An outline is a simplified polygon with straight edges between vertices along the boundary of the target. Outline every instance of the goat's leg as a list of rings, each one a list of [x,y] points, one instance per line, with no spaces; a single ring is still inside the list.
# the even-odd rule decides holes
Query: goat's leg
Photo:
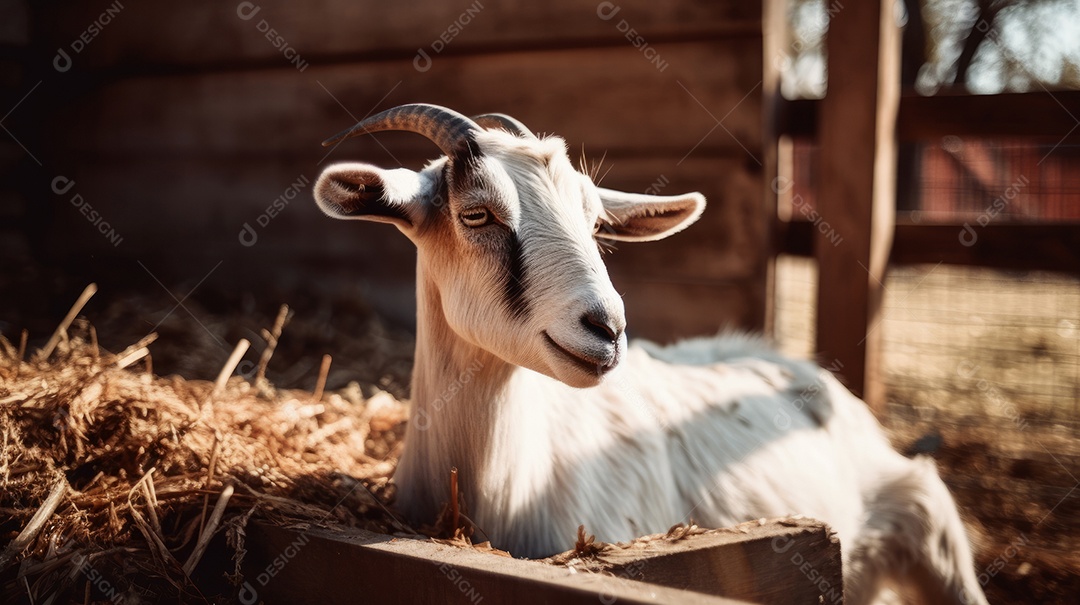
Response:
[[[872,602],[886,578],[894,580],[916,595],[920,603],[967,605],[982,605],[988,603],[974,573],[974,562],[965,530],[953,499],[929,459],[906,460],[869,495],[866,518],[852,552],[846,559],[853,564],[845,575],[846,603],[860,605]]]

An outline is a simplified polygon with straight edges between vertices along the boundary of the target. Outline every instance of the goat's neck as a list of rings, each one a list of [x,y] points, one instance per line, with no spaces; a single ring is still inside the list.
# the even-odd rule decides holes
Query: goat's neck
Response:
[[[396,475],[399,491],[399,504],[411,517],[427,520],[434,518],[442,504],[449,501],[449,477],[451,468],[458,468],[459,485],[468,505],[477,505],[479,485],[484,479],[494,442],[505,438],[505,433],[496,430],[500,417],[505,417],[507,403],[513,399],[509,391],[514,373],[521,369],[460,338],[446,322],[437,286],[424,278],[422,268],[418,267],[417,296],[418,309],[417,338],[412,384],[412,408],[405,448]]]

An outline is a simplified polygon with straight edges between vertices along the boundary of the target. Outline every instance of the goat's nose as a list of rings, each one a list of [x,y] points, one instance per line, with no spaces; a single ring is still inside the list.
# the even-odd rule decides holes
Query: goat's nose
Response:
[[[621,336],[625,326],[621,318],[617,319],[612,317],[609,313],[603,310],[589,310],[582,316],[581,321],[582,325],[590,332],[599,338],[613,343],[617,342]]]

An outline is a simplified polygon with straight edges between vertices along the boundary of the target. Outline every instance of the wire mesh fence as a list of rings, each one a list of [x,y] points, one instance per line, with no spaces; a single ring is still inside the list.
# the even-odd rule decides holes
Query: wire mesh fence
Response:
[[[1080,575],[1080,402],[1080,279],[1046,272],[1010,272],[943,265],[892,266],[885,281],[886,290],[881,321],[871,329],[881,331],[887,402],[882,420],[897,447],[908,454],[934,455],[980,546],[979,569],[995,565],[1003,553],[1017,553],[986,579],[1005,602],[1036,587],[1054,587],[1039,602],[1054,602],[1065,585],[1074,591]],[[774,330],[780,349],[789,354],[812,355],[817,271],[814,260],[781,255],[776,266]]]
[[[1080,220],[1080,146],[1030,138],[992,138],[947,136],[935,141],[901,143],[898,155],[897,221],[931,224],[961,224],[968,222],[975,226],[991,223],[1075,221]],[[797,218],[816,209],[816,184],[818,144],[802,138],[793,140],[791,174],[793,184],[791,208],[782,208],[781,212]]]
[[[906,454],[932,454],[963,512],[980,549],[977,563],[992,602],[1066,602],[1080,590],[1080,302],[1080,271],[1067,275],[1036,271],[1023,272],[929,264],[891,267],[887,275],[881,317],[870,328],[881,338],[887,399],[881,418],[895,445]],[[1027,138],[946,137],[939,140],[901,144],[898,153],[897,222],[957,225],[958,245],[974,245],[980,228],[990,224],[1046,224],[1080,221],[1080,146]],[[780,349],[787,354],[814,357],[817,268],[814,259],[780,255],[775,266],[773,330]],[[790,196],[781,198],[780,216],[806,221],[816,214],[817,144],[807,140],[793,141]]]

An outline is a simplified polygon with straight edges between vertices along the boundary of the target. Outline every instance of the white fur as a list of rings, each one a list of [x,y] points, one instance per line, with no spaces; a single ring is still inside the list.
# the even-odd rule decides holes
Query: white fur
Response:
[[[492,543],[518,556],[540,557],[571,548],[579,524],[604,541],[625,541],[693,519],[701,525],[721,527],[760,517],[801,514],[827,521],[840,536],[848,603],[869,603],[886,577],[908,582],[930,602],[984,603],[964,530],[951,498],[929,461],[906,459],[893,450],[870,411],[829,373],[811,363],[782,357],[757,338],[739,335],[695,339],[664,348],[645,341],[626,346],[622,301],[612,286],[592,238],[595,223],[614,239],[645,240],[667,236],[696,220],[705,201],[698,195],[652,198],[602,190],[569,165],[562,140],[521,138],[488,130],[476,137],[484,158],[477,168],[480,189],[459,191],[441,158],[414,178],[359,164],[331,166],[315,187],[320,206],[339,217],[352,200],[332,183],[348,170],[388,180],[386,204],[405,209],[404,219],[392,221],[418,245],[418,334],[412,393],[412,417],[395,480],[399,487],[397,505],[414,521],[431,522],[449,497],[449,470],[456,466],[469,516]],[[511,233],[522,240],[529,313],[518,317],[506,310],[502,256]],[[457,217],[481,204],[505,224],[468,228]],[[618,364],[608,372],[582,370],[545,340],[544,335],[575,356]],[[609,342],[581,322],[590,310],[616,334]]]

